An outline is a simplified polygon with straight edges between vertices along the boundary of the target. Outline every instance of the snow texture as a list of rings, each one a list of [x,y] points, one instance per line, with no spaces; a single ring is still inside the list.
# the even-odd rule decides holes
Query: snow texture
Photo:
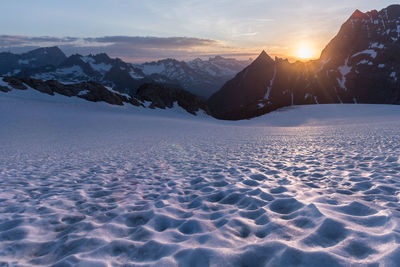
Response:
[[[15,91],[0,94],[0,266],[52,265],[63,266],[121,266],[126,264],[164,266],[364,266],[368,265],[397,266],[400,256],[399,196],[400,180],[400,107],[387,105],[325,105],[293,106],[250,120],[238,122],[224,122],[205,117],[197,118],[182,112],[153,110],[129,106],[113,106],[103,103],[91,103],[75,97],[47,96],[31,90]]]
[[[337,80],[342,89],[347,90],[346,83],[346,75],[350,73],[352,69],[352,67],[348,65],[348,57],[345,61],[344,65],[339,67],[338,69],[341,74],[341,79],[337,78]]]
[[[275,80],[277,72],[277,68],[275,65],[274,69],[274,73],[267,88],[266,95],[265,93],[264,99],[269,100],[270,94]]]
[[[82,96],[87,94],[91,92],[88,90],[82,90],[84,91],[80,91],[78,94],[78,96]]]
[[[353,57],[355,57],[359,55],[368,54],[371,58],[375,59],[377,55],[377,52],[376,51],[371,49],[368,49],[357,53],[352,56]]]
[[[397,79],[396,72],[391,72],[390,77],[391,78],[396,82],[397,82]]]
[[[94,70],[103,74],[104,74],[109,71],[112,67],[110,64],[103,63],[96,63],[95,59],[89,56],[85,56],[87,57],[81,57],[81,60],[86,63],[89,63],[93,70]]]
[[[374,43],[372,43],[370,47],[373,48],[383,49],[385,47],[384,44],[383,44],[376,42]]]

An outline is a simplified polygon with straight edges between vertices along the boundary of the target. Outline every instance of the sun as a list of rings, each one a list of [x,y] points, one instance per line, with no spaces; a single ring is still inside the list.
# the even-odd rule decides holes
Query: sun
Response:
[[[297,51],[297,57],[301,59],[310,59],[312,58],[314,53],[312,49],[310,47],[302,46],[304,47],[300,47]]]

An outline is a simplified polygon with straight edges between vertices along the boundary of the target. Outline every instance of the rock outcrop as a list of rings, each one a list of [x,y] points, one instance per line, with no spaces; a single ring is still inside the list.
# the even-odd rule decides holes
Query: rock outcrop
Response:
[[[175,103],[184,109],[195,116],[198,111],[203,110],[208,114],[208,109],[206,105],[205,101],[194,95],[186,91],[181,89],[171,88],[166,87],[162,85],[152,83],[154,84],[145,84],[140,87],[137,91],[136,96],[140,101],[145,102],[150,102],[149,108],[162,108],[160,109],[170,108],[174,107],[174,103]]]
[[[191,114],[196,115],[201,109],[208,114],[208,110],[205,101],[190,93],[181,89],[166,87],[162,85],[153,83],[145,84],[140,87],[135,94],[128,95],[119,92],[95,82],[85,82],[73,84],[64,84],[54,80],[43,81],[38,79],[29,78],[11,77],[7,76],[0,79],[0,91],[7,92],[14,90],[26,90],[30,88],[49,95],[59,94],[69,97],[77,97],[94,102],[105,102],[114,105],[119,105],[130,104],[135,106],[139,106],[151,108],[159,108],[161,109],[172,108],[176,105],[181,107]]]

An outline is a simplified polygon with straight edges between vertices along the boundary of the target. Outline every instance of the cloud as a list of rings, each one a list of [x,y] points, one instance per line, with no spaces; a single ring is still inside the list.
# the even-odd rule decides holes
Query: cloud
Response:
[[[274,20],[276,19],[268,18],[255,18],[257,19],[252,19],[253,21],[261,23],[272,22],[276,21]]]
[[[41,47],[58,46],[66,55],[77,54],[86,55],[91,54],[106,53],[111,57],[118,57],[128,62],[138,62],[153,61],[168,58],[175,58],[181,60],[189,60],[197,57],[204,58],[212,57],[217,55],[241,59],[256,58],[262,50],[266,50],[271,56],[285,57],[288,47],[270,44],[261,46],[245,47],[236,46],[218,40],[186,37],[151,37],[129,36],[115,36],[76,38],[78,37],[54,37],[48,36],[34,37],[14,35],[0,35],[0,52],[5,51],[9,51],[15,53],[23,53]],[[245,32],[237,35],[244,37],[249,37],[259,34],[256,32]]]
[[[38,37],[34,37],[11,35],[0,35],[0,51],[9,51],[17,53],[25,52],[35,48],[41,47],[58,46],[68,55],[76,53],[83,54],[93,54],[105,52],[113,57],[119,57],[131,61],[137,61],[158,59],[167,57],[182,58],[212,54],[216,52],[231,52],[230,48],[225,46],[222,42],[216,40],[187,37],[156,37],[124,36],[110,36],[91,38],[61,37],[63,38],[46,36]]]
[[[79,39],[77,38],[67,37],[63,38],[51,37],[46,36],[40,37],[31,37],[15,35],[0,35],[0,48],[4,49],[6,48],[17,47],[21,47],[40,46],[48,44],[58,45],[67,44],[71,44],[77,41]]]
[[[259,34],[259,32],[246,32],[248,33],[242,33],[232,35],[235,37],[248,37],[255,36]]]
[[[123,44],[136,47],[137,46],[141,47],[146,46],[150,48],[184,48],[200,46],[204,46],[217,45],[218,43],[217,41],[209,39],[205,39],[185,37],[169,37],[165,38],[159,37],[140,37],[118,36],[106,36],[108,37],[92,38],[86,38],[83,40],[91,42],[110,43],[122,45]]]

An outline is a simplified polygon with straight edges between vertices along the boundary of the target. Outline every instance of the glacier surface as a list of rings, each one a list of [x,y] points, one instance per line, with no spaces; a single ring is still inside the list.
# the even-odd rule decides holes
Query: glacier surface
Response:
[[[400,141],[400,107],[385,105],[319,105],[290,107],[251,120],[238,122],[221,122],[205,116],[195,117],[177,109],[155,110],[126,106],[120,107],[59,96],[48,96],[36,92],[17,91],[0,94],[0,265],[22,266],[41,265],[72,266],[210,266],[340,266],[348,264],[365,265],[372,263],[394,266],[400,261],[399,233]]]

